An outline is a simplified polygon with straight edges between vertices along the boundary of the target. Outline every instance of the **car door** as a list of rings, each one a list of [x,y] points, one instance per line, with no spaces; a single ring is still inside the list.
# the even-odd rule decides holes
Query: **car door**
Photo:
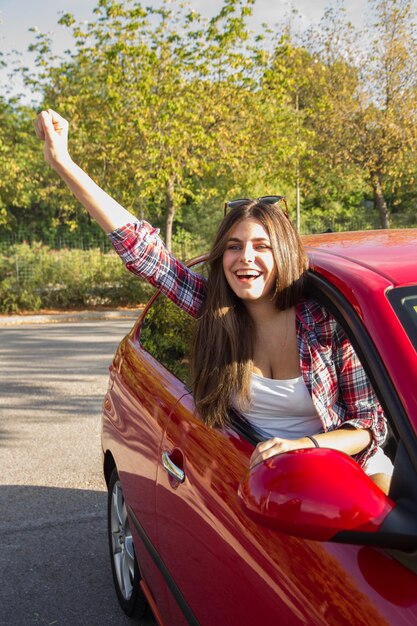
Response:
[[[189,373],[187,358],[191,337],[189,333],[191,318],[162,295],[153,299],[136,325],[120,346],[113,365],[111,397],[117,409],[114,413],[120,435],[112,447],[117,457],[116,462],[121,480],[134,536],[134,543],[142,574],[153,597],[164,622],[180,625],[181,613],[176,617],[176,605],[168,600],[172,592],[165,576],[164,564],[159,552],[159,540],[155,514],[156,484],[158,465],[160,461],[162,440],[166,423],[184,392],[183,378]],[[182,333],[179,318],[188,320]]]
[[[385,551],[374,547],[308,540],[268,529],[251,520],[243,510],[238,496],[239,486],[248,469],[249,459],[256,441],[253,435],[241,429],[237,422],[224,429],[207,428],[198,418],[190,391],[184,381],[183,394],[174,408],[165,428],[157,479],[156,502],[159,553],[163,562],[166,580],[171,589],[172,624],[231,625],[275,624],[296,625],[307,624],[356,625],[407,624],[417,616],[417,578],[413,572]]]
[[[158,473],[157,499],[156,503],[160,554],[178,589],[177,604],[187,611],[187,623],[234,625],[275,624],[298,625],[303,624],[362,625],[398,623],[395,619],[398,590],[395,585],[405,590],[411,605],[417,601],[416,577],[377,549],[305,540],[269,530],[251,521],[243,511],[237,495],[240,481],[246,472],[253,445],[233,428],[219,430],[206,428],[195,416],[192,398],[188,395],[181,399],[168,423],[162,448],[185,473],[184,482],[177,482],[161,467]],[[390,597],[383,598],[380,587],[385,578],[387,588],[394,586]],[[384,619],[387,613],[392,615],[392,621]]]
[[[169,615],[168,592],[157,559],[158,534],[155,513],[155,486],[162,438],[166,422],[181,394],[183,387],[179,380],[152,355],[159,357],[164,349],[163,341],[155,343],[155,335],[165,336],[166,354],[173,350],[169,337],[169,328],[175,329],[175,315],[179,310],[171,304],[173,319],[168,319],[164,312],[160,317],[157,306],[151,304],[145,315],[121,343],[112,364],[109,389],[105,399],[105,407],[108,419],[105,423],[107,431],[106,438],[112,440],[111,449],[122,485],[134,539],[135,550],[143,577],[152,596],[158,599],[158,609],[163,616]],[[166,328],[160,328],[161,323],[166,324]],[[137,338],[141,330],[141,341]]]

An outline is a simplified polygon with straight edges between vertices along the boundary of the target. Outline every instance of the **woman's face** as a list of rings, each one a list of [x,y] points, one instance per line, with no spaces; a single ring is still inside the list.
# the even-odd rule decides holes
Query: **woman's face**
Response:
[[[227,282],[236,295],[244,301],[257,301],[263,299],[270,299],[275,289],[277,270],[272,251],[270,239],[267,231],[259,221],[253,218],[246,218],[235,224],[229,233],[223,257],[223,269]]]

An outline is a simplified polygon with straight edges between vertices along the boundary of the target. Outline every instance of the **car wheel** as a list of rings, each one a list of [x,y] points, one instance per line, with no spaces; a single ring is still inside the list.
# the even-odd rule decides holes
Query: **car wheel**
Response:
[[[142,617],[147,607],[147,601],[139,584],[141,578],[133,544],[133,539],[121,484],[116,467],[111,474],[108,491],[108,536],[113,580],[120,606],[128,616]]]

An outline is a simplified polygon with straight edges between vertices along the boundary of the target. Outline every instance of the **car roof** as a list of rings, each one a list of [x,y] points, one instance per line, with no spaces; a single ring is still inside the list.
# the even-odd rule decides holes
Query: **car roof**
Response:
[[[360,266],[368,273],[381,276],[394,286],[417,283],[417,227],[416,229],[383,230],[327,233],[303,236],[302,239],[310,257],[310,262],[313,269],[319,269],[335,270],[337,266],[355,265]]]

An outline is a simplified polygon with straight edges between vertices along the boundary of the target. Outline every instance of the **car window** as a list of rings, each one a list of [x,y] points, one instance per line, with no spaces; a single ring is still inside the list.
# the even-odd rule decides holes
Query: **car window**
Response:
[[[142,347],[172,373],[189,387],[191,387],[190,356],[196,325],[196,320],[182,310],[164,295],[160,294],[153,303],[142,322],[139,340]],[[192,265],[193,271],[205,277],[208,271],[207,264],[202,262]]]
[[[392,415],[399,412],[392,409],[392,403],[387,403],[387,397],[391,397],[388,390],[392,384],[383,374],[381,360],[375,349],[371,338],[354,310],[346,300],[331,284],[316,276],[311,275],[310,295],[329,311],[348,338],[356,355],[363,366],[375,395],[382,407],[387,420],[388,432],[388,437],[383,447],[386,454],[394,461],[398,445],[399,438],[398,431],[393,422]]]
[[[387,296],[397,315],[404,327],[416,350],[417,350],[417,285],[412,286],[395,288],[387,292]]]
[[[162,294],[156,298],[142,322],[139,340],[142,347],[148,352],[160,363],[184,383],[187,387],[191,387],[190,357],[196,325],[196,320],[182,310]],[[259,436],[255,436],[253,431],[249,430],[245,420],[233,414],[232,420],[235,426],[249,440],[255,442],[259,440]],[[393,460],[398,442],[389,428],[390,435],[386,445],[386,451]],[[339,310],[330,307],[332,313],[340,325],[341,318]],[[200,274],[206,274],[206,269],[203,263],[193,268]],[[355,346],[355,336],[351,334],[345,324],[341,325]],[[322,303],[326,309],[328,302],[322,300],[322,294],[315,292],[314,297]],[[367,364],[363,362],[362,355],[358,354],[365,368]]]
[[[142,323],[139,339],[141,346],[173,374],[189,387],[191,382],[190,367],[190,354],[195,327],[195,320],[162,294],[157,297]]]

